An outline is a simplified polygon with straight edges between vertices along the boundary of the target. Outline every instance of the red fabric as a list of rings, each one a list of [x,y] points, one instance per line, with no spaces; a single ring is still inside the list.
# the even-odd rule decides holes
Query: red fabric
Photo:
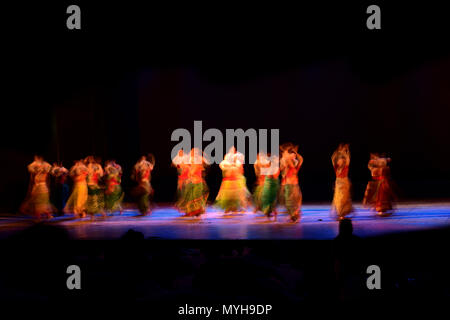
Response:
[[[188,178],[189,170],[184,170],[180,173],[182,174],[179,174],[178,179],[181,180],[186,180]]]
[[[343,168],[340,172],[339,174],[338,171],[339,168],[335,165],[334,168],[336,175],[336,177],[340,178],[344,178],[348,176],[349,168],[349,166],[348,165]]]
[[[233,176],[229,177],[225,177],[221,180],[226,181],[232,181],[237,180],[237,177]]]
[[[94,173],[92,177],[92,180],[96,183],[94,184],[98,184],[99,177],[98,173]]]

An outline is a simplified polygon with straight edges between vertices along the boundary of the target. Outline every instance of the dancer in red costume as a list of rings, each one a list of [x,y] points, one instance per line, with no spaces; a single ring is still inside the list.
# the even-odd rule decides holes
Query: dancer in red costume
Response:
[[[392,159],[384,157],[377,154],[371,154],[368,167],[371,172],[372,180],[368,182],[364,197],[363,204],[364,205],[373,209],[381,216],[392,214],[392,210],[393,208],[392,203],[395,198],[390,177],[390,169],[388,165]]]

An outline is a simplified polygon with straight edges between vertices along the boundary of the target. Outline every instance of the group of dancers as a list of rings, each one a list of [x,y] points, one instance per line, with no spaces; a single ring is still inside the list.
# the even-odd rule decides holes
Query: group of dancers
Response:
[[[104,216],[109,212],[122,211],[121,203],[124,195],[121,186],[122,167],[113,160],[107,161],[103,169],[99,160],[90,155],[85,159],[76,161],[69,171],[59,163],[54,163],[53,166],[46,162],[39,156],[35,156],[33,162],[27,167],[30,174],[30,182],[26,198],[19,209],[23,213],[35,216],[39,219],[44,218],[51,219],[55,212],[60,213],[69,212],[81,218],[86,217],[87,213],[92,216],[100,212]],[[73,182],[73,186],[71,194],[68,182],[69,175]],[[50,188],[52,192],[52,199],[50,195]]]
[[[80,218],[100,214],[104,216],[123,211],[122,204],[124,193],[121,186],[122,167],[113,160],[107,160],[103,169],[100,160],[92,156],[76,161],[69,171],[59,163],[49,164],[36,155],[34,160],[28,167],[30,182],[27,196],[21,207],[21,212],[40,218],[52,219],[54,213],[71,213]],[[253,193],[248,190],[244,170],[245,156],[232,146],[219,165],[222,172],[222,182],[214,204],[223,210],[225,214],[244,212],[253,204],[254,212],[260,211],[270,219],[276,220],[279,206],[285,207],[291,222],[297,222],[301,216],[302,194],[298,180],[298,173],[303,163],[303,158],[298,152],[298,146],[291,143],[281,144],[279,155],[261,152],[257,156],[254,166],[256,181]],[[180,150],[172,160],[172,165],[177,168],[178,175],[176,208],[186,217],[197,217],[205,213],[209,194],[209,190],[205,180],[206,170],[210,163],[203,153],[196,147],[188,152]],[[391,159],[372,153],[368,166],[372,176],[366,188],[363,204],[373,209],[380,215],[391,214],[394,197],[390,176],[389,163]],[[348,177],[350,162],[349,144],[341,144],[333,154],[331,158],[336,177],[332,207],[332,211],[338,219],[342,219],[353,212],[351,193],[351,183]],[[141,157],[134,167],[131,177],[137,184],[131,191],[141,215],[146,215],[151,212],[151,202],[153,191],[151,184],[151,173],[155,165],[155,159],[153,155]],[[68,182],[69,176],[74,181],[71,194]]]

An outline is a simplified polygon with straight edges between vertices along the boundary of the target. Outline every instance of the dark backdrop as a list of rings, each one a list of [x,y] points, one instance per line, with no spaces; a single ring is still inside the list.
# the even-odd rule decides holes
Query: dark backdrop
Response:
[[[279,128],[281,142],[290,141],[298,144],[305,161],[300,174],[300,181],[305,201],[331,201],[334,176],[329,157],[340,142],[350,143],[352,153],[351,178],[354,184],[354,199],[361,200],[369,175],[367,164],[370,152],[385,152],[392,157],[392,172],[401,197],[405,199],[448,198],[450,190],[448,108],[450,104],[450,60],[445,9],[429,2],[401,4],[379,2],[382,12],[382,30],[368,31],[365,26],[367,3],[306,3],[299,5],[273,4],[244,7],[240,4],[195,4],[139,5],[129,3],[97,3],[78,1],[82,11],[82,31],[70,31],[65,28],[65,9],[70,3],[6,5],[6,34],[4,40],[5,55],[2,76],[7,84],[2,99],[1,153],[2,178],[0,184],[2,210],[16,210],[25,195],[28,179],[26,168],[34,153],[41,153],[50,163],[60,158],[68,168],[74,160],[94,153],[104,159],[115,158],[125,168],[124,185],[126,190],[132,185],[129,176],[131,167],[142,153],[153,152],[157,160],[153,178],[156,201],[173,201],[177,174],[170,166],[171,132],[177,128],[186,128],[193,132],[193,120],[202,120],[204,129],[249,128]],[[215,164],[209,171],[208,181],[214,198],[220,183],[220,171]],[[246,167],[249,188],[254,180],[252,167]]]

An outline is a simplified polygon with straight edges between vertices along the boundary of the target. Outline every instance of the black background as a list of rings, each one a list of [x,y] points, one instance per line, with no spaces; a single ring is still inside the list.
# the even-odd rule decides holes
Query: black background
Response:
[[[170,166],[171,134],[175,128],[186,128],[193,132],[193,120],[203,120],[203,128],[280,129],[280,143],[290,141],[298,144],[305,161],[299,176],[305,202],[331,200],[334,175],[329,157],[339,142],[350,142],[352,154],[350,174],[354,185],[354,200],[361,200],[369,175],[367,164],[370,152],[386,152],[392,159],[392,172],[402,199],[447,198],[450,188],[448,110],[450,102],[447,8],[432,2],[374,2],[381,7],[382,30],[366,29],[366,7],[373,2],[337,2],[244,4],[238,2],[141,4],[126,2],[61,1],[52,3],[22,2],[3,6],[2,75],[4,92],[1,97],[2,119],[1,128],[2,178],[0,184],[2,210],[15,211],[25,195],[28,178],[26,168],[34,153],[41,153],[50,163],[60,158],[68,168],[73,161],[93,153],[105,159],[114,158],[125,168],[123,183],[126,191],[130,187],[129,170],[142,153],[153,152],[158,162],[152,178],[156,201],[173,201],[177,174]],[[77,3],[81,8],[82,30],[66,30],[66,7]],[[221,179],[219,167],[211,166],[207,180],[214,198]],[[254,180],[253,169],[247,165],[246,172],[249,188]]]

